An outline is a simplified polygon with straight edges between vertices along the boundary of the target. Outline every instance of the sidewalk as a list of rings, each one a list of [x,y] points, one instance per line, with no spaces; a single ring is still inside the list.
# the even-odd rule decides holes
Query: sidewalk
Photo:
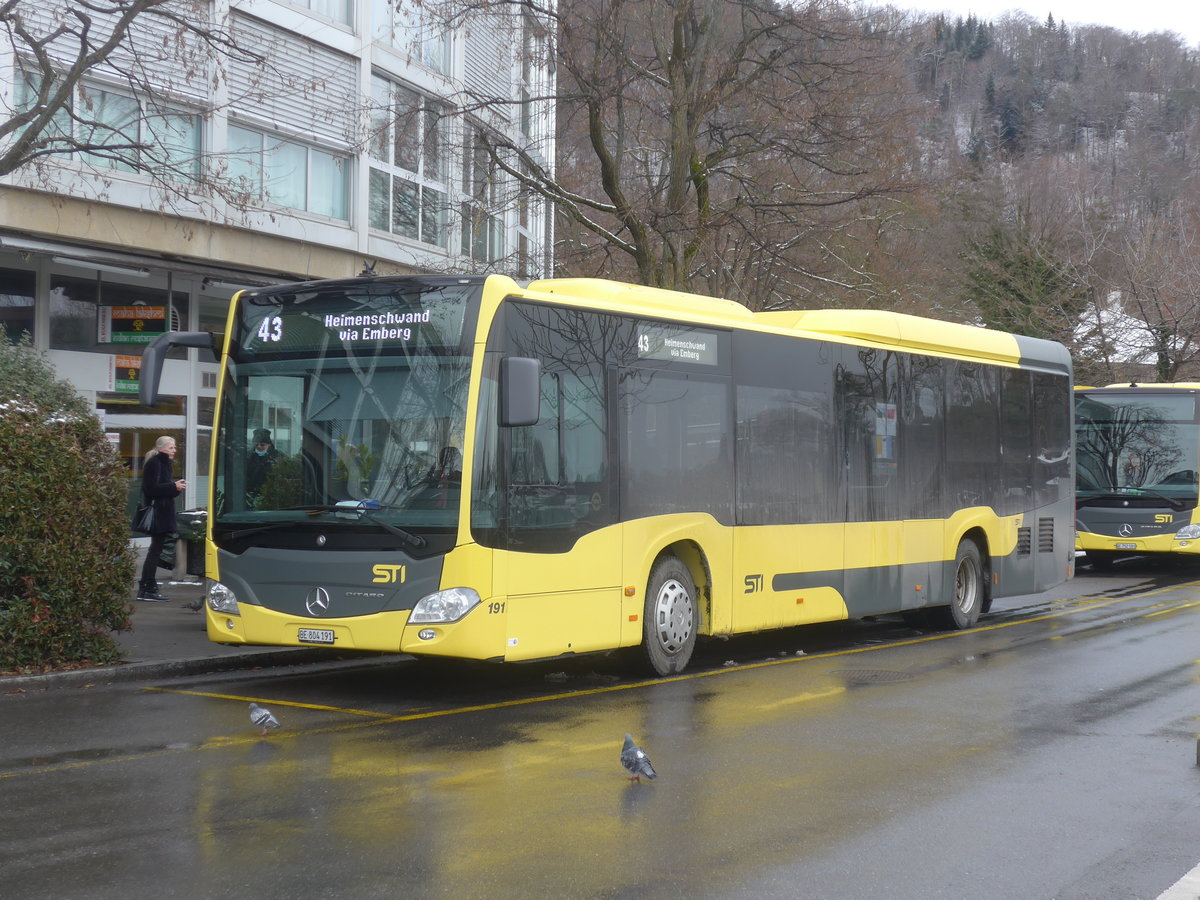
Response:
[[[247,646],[214,643],[207,638],[204,613],[187,608],[203,598],[203,579],[176,571],[160,573],[161,591],[171,602],[145,602],[136,600],[136,589],[131,585],[130,595],[132,630],[113,635],[125,654],[123,662],[118,665],[33,675],[0,676],[0,692],[10,690],[66,687],[153,678],[191,675],[247,668],[308,664],[350,658],[365,659],[375,655],[320,648],[291,648]],[[139,572],[144,553],[141,549],[138,560]]]

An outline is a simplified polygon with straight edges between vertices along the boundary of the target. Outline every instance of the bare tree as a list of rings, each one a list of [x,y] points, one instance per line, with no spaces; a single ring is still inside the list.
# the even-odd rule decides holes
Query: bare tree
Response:
[[[793,7],[763,0],[571,0],[538,12],[556,24],[558,152],[554,168],[518,142],[490,132],[488,150],[509,177],[554,203],[558,212],[556,256],[560,274],[614,274],[651,285],[731,297],[759,310],[827,302],[827,295],[871,288],[869,258],[891,201],[906,187],[908,78],[899,61],[900,47],[880,24],[857,18],[836,2],[817,0]],[[468,109],[493,106],[498,99],[476,94],[463,101]]]
[[[1119,255],[1120,267],[1114,287],[1120,293],[1122,310],[1140,325],[1130,333],[1138,344],[1130,350],[1151,364],[1143,376],[1162,382],[1200,378],[1200,206],[1193,202],[1175,204],[1168,214],[1151,218],[1130,234]]]

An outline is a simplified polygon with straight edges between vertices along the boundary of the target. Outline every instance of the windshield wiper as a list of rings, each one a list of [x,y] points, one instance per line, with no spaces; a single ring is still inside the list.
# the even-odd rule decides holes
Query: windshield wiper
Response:
[[[376,505],[369,509],[361,505],[332,505],[326,504],[294,507],[287,508],[294,510],[302,510],[312,515],[327,512],[333,512],[357,518],[364,518],[373,524],[399,537],[411,546],[418,549],[425,547],[428,543],[424,537],[400,528],[378,518],[370,513],[373,509],[397,509],[401,507]]]
[[[225,535],[228,539],[235,540],[257,534],[280,529],[293,527],[302,523],[298,521],[281,521],[262,525],[252,526],[238,530],[229,532]],[[217,527],[219,528],[228,526],[223,526],[218,520]]]

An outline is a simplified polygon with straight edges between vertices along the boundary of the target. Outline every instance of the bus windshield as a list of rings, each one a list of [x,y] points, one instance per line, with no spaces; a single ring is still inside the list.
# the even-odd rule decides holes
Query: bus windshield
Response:
[[[1077,397],[1076,408],[1077,499],[1080,504],[1101,505],[1128,505],[1130,501],[1170,505],[1177,509],[1195,507],[1197,500],[1200,432],[1195,421],[1195,396],[1189,393],[1148,395],[1144,392],[1140,395],[1084,393]]]
[[[481,280],[411,278],[345,285],[326,283],[305,292],[303,285],[242,295],[231,334],[216,440],[214,536],[219,543],[289,546],[318,530],[332,545],[421,548],[449,539],[456,529],[461,483],[466,401],[470,366],[468,328],[481,287]]]

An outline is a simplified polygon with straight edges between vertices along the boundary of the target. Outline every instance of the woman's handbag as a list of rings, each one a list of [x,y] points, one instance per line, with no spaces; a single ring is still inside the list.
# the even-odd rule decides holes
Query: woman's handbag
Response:
[[[138,507],[133,517],[131,525],[132,531],[148,535],[153,534],[155,525],[155,510],[153,504],[146,504]]]

